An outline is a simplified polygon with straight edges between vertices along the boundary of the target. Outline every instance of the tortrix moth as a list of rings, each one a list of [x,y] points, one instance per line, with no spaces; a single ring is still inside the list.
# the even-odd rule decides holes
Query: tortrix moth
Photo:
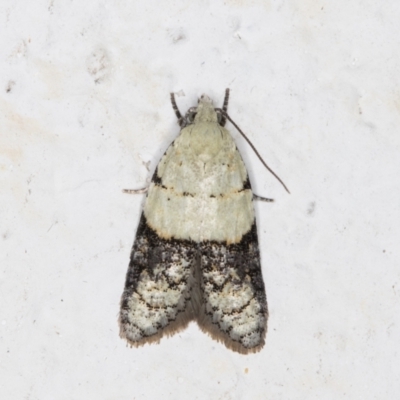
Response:
[[[222,109],[215,108],[207,95],[201,96],[197,107],[189,109],[186,116],[182,117],[171,93],[171,101],[182,131],[162,157],[152,178],[132,249],[120,311],[120,334],[131,345],[136,346],[159,341],[161,337],[170,335],[186,327],[191,320],[196,320],[201,329],[231,349],[243,354],[259,351],[263,347],[267,328],[268,310],[264,283],[262,275],[252,192],[247,170],[231,135],[224,127],[227,118],[237,127],[226,113],[229,96],[228,88]]]

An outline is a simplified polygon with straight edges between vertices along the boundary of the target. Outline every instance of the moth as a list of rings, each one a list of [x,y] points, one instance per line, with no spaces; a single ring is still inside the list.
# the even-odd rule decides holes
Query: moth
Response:
[[[252,191],[246,167],[231,135],[224,127],[227,119],[243,134],[227,113],[229,92],[227,88],[222,108],[215,108],[209,96],[202,95],[196,107],[190,108],[183,118],[171,93],[171,102],[181,128],[180,134],[165,152],[155,171],[147,191],[147,196],[133,245],[120,308],[120,335],[133,347],[155,342],[185,328],[194,319],[201,329],[233,351],[245,354],[259,351],[264,345],[267,328],[268,310],[264,283],[262,274]],[[253,145],[249,142],[266,167],[283,183],[262,160]]]

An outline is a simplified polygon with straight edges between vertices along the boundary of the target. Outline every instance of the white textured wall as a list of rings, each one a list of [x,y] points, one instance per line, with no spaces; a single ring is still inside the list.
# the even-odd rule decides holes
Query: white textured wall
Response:
[[[400,225],[400,3],[396,0],[380,2],[374,0],[206,1],[29,1],[2,0],[0,14],[0,392],[3,399],[75,400],[188,399],[249,399],[395,399],[400,391],[400,258],[399,253]],[[256,208],[270,316],[266,347],[257,355],[243,356],[232,352],[203,334],[195,325],[157,345],[130,350],[118,336],[118,307],[143,197],[123,194],[120,189],[144,187],[163,152],[179,131],[169,100],[169,91],[182,92],[176,99],[182,111],[194,105],[204,91],[221,104],[225,87],[231,87],[230,115],[247,134],[266,160],[292,190],[290,196],[263,167],[241,137],[228,124],[244,156],[256,193],[276,199],[275,204],[257,203]]]

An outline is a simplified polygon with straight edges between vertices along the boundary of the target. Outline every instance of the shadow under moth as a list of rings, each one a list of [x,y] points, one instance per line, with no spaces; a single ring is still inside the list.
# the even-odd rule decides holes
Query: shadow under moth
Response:
[[[147,195],[133,246],[122,299],[119,319],[121,336],[133,347],[155,342],[186,327],[190,321],[195,320],[201,329],[234,351],[245,354],[259,351],[263,347],[267,328],[268,309],[261,267],[253,199],[272,201],[253,195],[246,167],[231,135],[224,127],[227,119],[241,132],[265,166],[288,190],[283,183],[265,163],[253,146],[227,114],[229,92],[227,88],[223,108],[215,108],[207,95],[201,96],[197,107],[190,108],[184,118],[179,111],[173,93],[170,98],[182,131],[164,154],[155,171],[147,191]],[[143,193],[147,190],[125,190],[130,193]]]

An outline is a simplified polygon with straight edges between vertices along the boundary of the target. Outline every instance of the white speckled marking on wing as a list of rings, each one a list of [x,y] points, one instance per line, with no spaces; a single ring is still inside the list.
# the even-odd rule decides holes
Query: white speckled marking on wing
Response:
[[[259,255],[254,228],[247,236],[246,240],[238,245],[211,244],[205,243],[201,246],[203,256],[200,271],[202,292],[204,307],[204,314],[199,323],[215,337],[241,352],[262,347],[264,340],[268,313],[259,259]]]
[[[140,345],[151,339],[155,341],[160,337],[163,330],[168,329],[172,332],[181,328],[193,317],[192,308],[190,303],[192,287],[194,283],[193,273],[194,249],[187,243],[167,241],[160,238],[148,227],[144,216],[142,215],[137,234],[131,253],[131,261],[127,275],[125,289],[122,297],[120,319],[121,335],[134,345]]]

